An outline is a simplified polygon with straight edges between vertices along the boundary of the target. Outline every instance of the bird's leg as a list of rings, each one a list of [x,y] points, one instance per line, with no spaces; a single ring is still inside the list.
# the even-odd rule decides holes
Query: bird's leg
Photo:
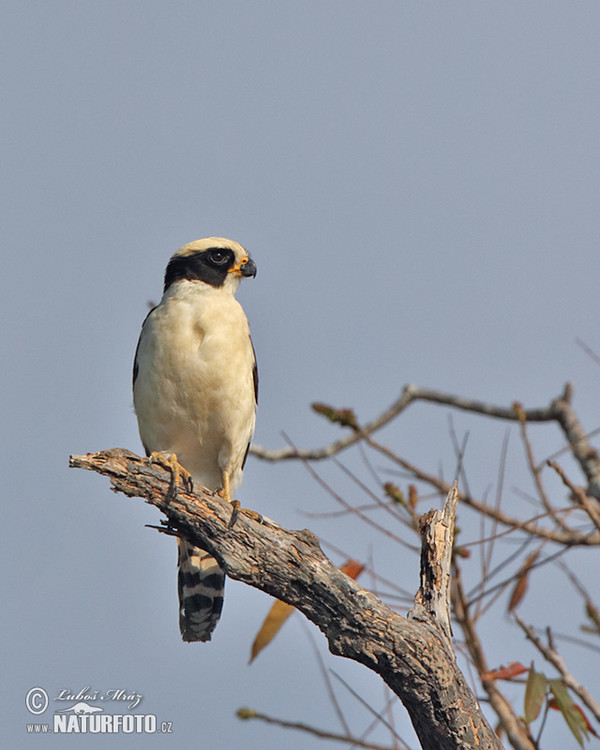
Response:
[[[223,470],[222,475],[222,486],[220,494],[223,498],[229,502],[232,502],[231,497],[231,493],[230,476],[228,470]],[[239,502],[235,501],[233,501],[234,505],[237,502],[237,506],[239,509]]]
[[[179,462],[175,453],[152,451],[148,459],[150,463],[157,463],[167,470],[171,472],[171,482],[169,488],[169,497],[175,497],[178,489],[182,484],[182,479],[184,480],[187,491],[193,492],[193,479],[191,474]]]
[[[232,504],[232,513],[229,525],[233,526],[238,518],[240,510],[240,504],[238,500],[231,500],[231,489],[230,476],[228,470],[222,470],[221,477],[221,487],[218,493],[223,499]]]
[[[230,528],[234,526],[241,512],[262,523],[262,516],[255,511],[243,508],[241,508],[239,500],[231,498],[231,491],[230,476],[228,470],[222,470],[222,487],[218,494],[232,504],[232,514],[229,524]]]

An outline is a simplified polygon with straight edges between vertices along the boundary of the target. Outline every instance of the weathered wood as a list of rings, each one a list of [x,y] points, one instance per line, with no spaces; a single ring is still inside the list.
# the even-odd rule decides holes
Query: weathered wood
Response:
[[[319,627],[327,638],[332,653],[356,660],[380,675],[406,707],[422,746],[427,750],[453,750],[473,748],[498,748],[502,746],[483,715],[475,698],[456,664],[444,618],[439,619],[439,589],[436,606],[430,612],[424,603],[431,600],[426,591],[428,583],[423,579],[417,604],[421,605],[418,618],[408,619],[398,615],[377,598],[343,573],[324,555],[315,536],[308,530],[293,531],[285,529],[269,519],[258,520],[241,510],[232,525],[232,506],[217,496],[196,487],[193,493],[180,488],[175,493],[169,474],[162,467],[123,449],[114,449],[70,458],[70,466],[92,470],[109,477],[114,489],[132,497],[142,497],[165,513],[172,531],[214,554],[230,577],[245,582],[294,606]]]
[[[409,619],[432,621],[440,628],[446,639],[446,644],[450,653],[454,653],[451,642],[452,634],[450,612],[450,580],[456,511],[459,495],[456,481],[449,491],[443,510],[431,510],[420,517],[420,528],[422,540],[421,557],[420,586],[415,599],[415,604],[408,615]]]

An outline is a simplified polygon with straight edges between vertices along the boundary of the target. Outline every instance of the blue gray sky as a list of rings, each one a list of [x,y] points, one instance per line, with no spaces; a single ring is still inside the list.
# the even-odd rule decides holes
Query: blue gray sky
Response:
[[[258,265],[257,279],[244,283],[239,295],[250,320],[262,378],[256,442],[272,448],[284,445],[283,431],[301,448],[325,444],[340,434],[310,411],[312,400],[354,407],[362,421],[377,415],[409,382],[500,404],[546,405],[569,379],[575,383],[575,406],[588,430],[600,427],[599,367],[576,342],[578,337],[598,352],[600,121],[599,5],[593,2],[422,3],[343,0],[272,2],[7,0],[0,11],[3,241],[2,305],[4,365],[1,375],[5,512],[2,537],[4,619],[2,701],[6,746],[63,748],[64,737],[29,738],[24,695],[40,685],[53,697],[62,689],[124,689],[144,694],[143,709],[173,723],[173,735],[111,737],[113,747],[305,747],[319,744],[301,735],[235,719],[240,706],[338,731],[307,631],[317,640],[326,662],[379,710],[385,702],[384,686],[360,667],[328,657],[323,639],[296,614],[270,648],[248,668],[248,648],[270,604],[268,597],[229,580],[222,620],[210,645],[184,645],[178,634],[174,542],[143,526],[159,519],[153,507],[112,494],[105,478],[67,469],[68,455],[119,446],[141,451],[130,391],[131,361],[148,301],[159,301],[165,262],[181,244],[210,234],[231,237],[246,246]],[[298,464],[272,466],[250,459],[240,500],[291,527],[306,527],[413,591],[417,586],[417,560],[349,518],[311,519],[302,514],[338,508]],[[452,477],[455,465],[445,409],[415,405],[384,438],[414,462]],[[494,495],[505,427],[454,414],[455,429],[470,436],[465,460],[473,493]],[[537,625],[554,616],[567,629],[572,610],[564,580],[555,575],[552,597],[533,594],[521,614]],[[485,634],[493,663],[531,659],[531,653],[500,612]],[[530,489],[516,433],[510,437],[506,502],[521,502],[512,487]],[[318,468],[353,503],[365,499],[335,466]],[[372,719],[342,688],[339,696],[359,734]],[[540,458],[561,445],[556,429],[536,429]],[[590,682],[598,669],[566,647],[579,679]],[[554,715],[547,750],[571,741]],[[397,711],[397,727],[416,746],[403,711]],[[597,563],[597,554],[579,555],[582,570]],[[98,746],[104,740],[87,735],[78,746]]]

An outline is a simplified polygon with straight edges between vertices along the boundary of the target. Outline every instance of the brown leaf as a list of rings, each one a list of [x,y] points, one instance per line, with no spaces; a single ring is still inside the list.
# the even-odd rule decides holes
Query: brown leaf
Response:
[[[518,578],[513,590],[508,607],[508,611],[511,612],[516,608],[523,598],[527,590],[528,584],[528,579],[527,574],[523,574]]]
[[[361,563],[352,559],[348,559],[339,569],[351,578],[356,580],[363,571],[364,567]]]
[[[418,492],[416,486],[411,484],[408,488],[409,494],[409,504],[412,510],[415,510],[419,500]]]
[[[515,610],[522,600],[527,590],[529,571],[537,558],[540,550],[538,549],[527,558],[521,567],[508,605],[508,611],[511,612]]]
[[[538,716],[544,701],[546,690],[547,680],[544,674],[535,671],[532,663],[527,680],[524,699],[524,710],[525,720],[527,724],[533,722]]]
[[[528,668],[518,662],[512,662],[505,666],[504,665],[498,668],[482,674],[479,676],[483,680],[491,680],[500,679],[509,680],[528,671]]]

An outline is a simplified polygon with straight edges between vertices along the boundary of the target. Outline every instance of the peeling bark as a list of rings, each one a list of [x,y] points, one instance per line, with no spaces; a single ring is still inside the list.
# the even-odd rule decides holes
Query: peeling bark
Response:
[[[414,607],[407,619],[398,615],[371,593],[344,574],[324,555],[314,534],[306,530],[287,530],[269,519],[258,520],[242,509],[232,522],[232,505],[199,487],[193,492],[173,488],[171,475],[160,466],[123,449],[113,449],[99,453],[71,457],[69,466],[96,471],[109,477],[114,489],[131,497],[142,497],[162,511],[168,518],[168,532],[185,538],[214,555],[229,576],[253,586],[294,606],[319,627],[327,638],[332,653],[358,661],[379,675],[406,706],[422,746],[427,750],[455,750],[469,748],[502,748],[501,744],[483,715],[475,698],[457,665],[451,643],[448,604],[449,568],[456,498],[449,496],[444,510],[424,519],[421,585]]]

